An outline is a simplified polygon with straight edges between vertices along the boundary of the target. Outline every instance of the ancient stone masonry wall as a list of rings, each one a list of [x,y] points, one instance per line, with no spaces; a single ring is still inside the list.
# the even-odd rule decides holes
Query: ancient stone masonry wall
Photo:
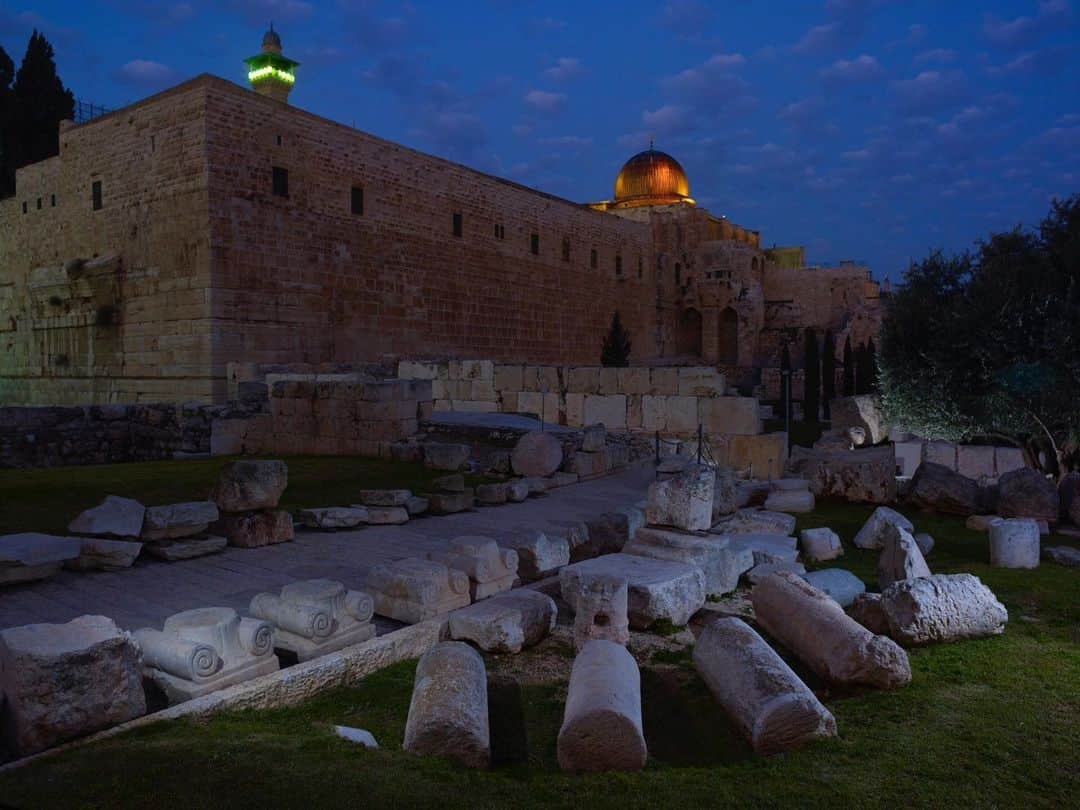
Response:
[[[15,197],[0,203],[0,403],[61,404],[209,399],[209,253],[204,119],[205,93],[199,83],[188,83],[81,126],[61,126],[59,156],[18,170]]]

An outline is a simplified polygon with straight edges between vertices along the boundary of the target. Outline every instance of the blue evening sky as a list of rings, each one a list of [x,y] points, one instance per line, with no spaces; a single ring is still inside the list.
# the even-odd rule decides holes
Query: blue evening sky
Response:
[[[879,276],[897,278],[910,259],[936,248],[961,249],[993,230],[1034,223],[1048,210],[1050,199],[1080,192],[1080,6],[1067,0],[987,0],[977,3],[936,0],[807,0],[803,2],[664,0],[609,2],[505,0],[394,3],[375,0],[184,0],[177,2],[0,0],[0,43],[18,64],[31,28],[38,27],[53,41],[62,78],[79,98],[115,108],[205,71],[243,83],[242,59],[258,51],[262,33],[273,19],[288,55],[302,62],[291,103],[367,131],[577,201],[609,198],[620,163],[647,145],[650,136],[685,166],[698,204],[762,233],[763,244],[805,244],[811,261],[866,260]]]

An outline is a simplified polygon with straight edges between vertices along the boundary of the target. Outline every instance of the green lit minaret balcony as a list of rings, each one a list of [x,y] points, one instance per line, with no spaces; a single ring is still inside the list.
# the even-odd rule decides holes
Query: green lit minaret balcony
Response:
[[[294,70],[299,63],[282,55],[281,37],[271,27],[264,35],[262,43],[262,52],[243,61],[248,66],[248,79],[254,91],[282,102],[287,102],[289,94],[296,80]]]

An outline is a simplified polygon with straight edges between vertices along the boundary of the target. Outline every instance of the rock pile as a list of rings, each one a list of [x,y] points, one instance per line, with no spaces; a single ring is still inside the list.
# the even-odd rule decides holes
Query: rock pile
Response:
[[[281,460],[242,460],[226,463],[211,496],[221,514],[215,530],[227,538],[229,545],[244,548],[250,548],[290,541],[294,535],[293,522],[288,512],[276,508],[287,485],[287,466]]]

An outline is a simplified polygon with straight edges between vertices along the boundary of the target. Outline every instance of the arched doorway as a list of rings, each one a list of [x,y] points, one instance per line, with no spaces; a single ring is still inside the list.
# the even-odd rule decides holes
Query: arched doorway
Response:
[[[738,313],[731,307],[727,307],[720,314],[718,332],[718,357],[720,365],[738,365],[739,351],[738,353],[739,329]]]
[[[677,336],[677,351],[679,355],[689,355],[700,356],[702,344],[702,315],[695,309],[691,308],[683,311],[680,317]]]

